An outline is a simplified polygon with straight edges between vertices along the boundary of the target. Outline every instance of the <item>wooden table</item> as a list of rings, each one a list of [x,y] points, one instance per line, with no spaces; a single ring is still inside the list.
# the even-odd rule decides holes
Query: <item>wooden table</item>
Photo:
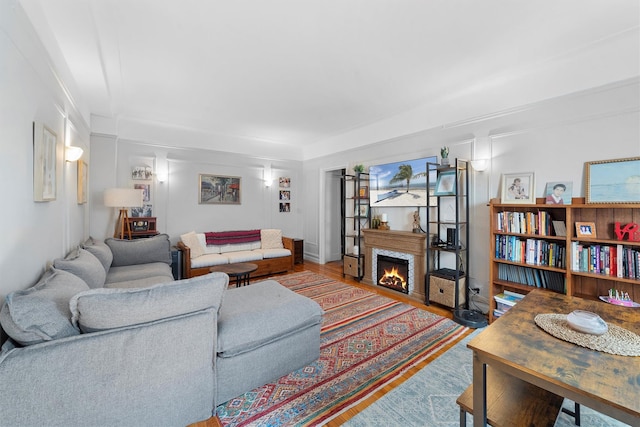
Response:
[[[230,264],[226,264],[222,265],[214,266],[210,268],[210,272],[220,272],[228,274],[231,278],[235,278],[235,283],[237,287],[245,285],[249,285],[250,273],[258,269],[258,265],[251,263],[234,263]]]
[[[565,397],[630,425],[640,425],[640,357],[619,356],[592,350],[555,338],[537,326],[534,321],[535,315],[545,313],[557,313],[566,314],[578,309],[595,312],[607,322],[640,334],[640,309],[615,306],[599,301],[582,299],[537,289],[531,291],[525,298],[468,343],[468,347],[473,350],[473,392],[474,426],[486,426],[486,377],[487,365],[561,396]]]

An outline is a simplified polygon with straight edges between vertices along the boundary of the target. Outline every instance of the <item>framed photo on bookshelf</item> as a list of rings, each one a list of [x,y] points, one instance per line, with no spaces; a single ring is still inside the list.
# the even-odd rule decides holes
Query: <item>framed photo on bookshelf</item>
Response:
[[[580,238],[596,238],[596,226],[594,222],[575,222],[576,232],[576,236]]]
[[[359,191],[359,193],[358,197],[361,198],[368,198],[369,196],[369,187],[367,186],[360,186]]]
[[[586,162],[586,203],[640,203],[640,157],[618,159]]]
[[[438,173],[434,195],[437,196],[443,196],[456,195],[456,184],[457,170],[451,170],[449,171],[444,171]]]
[[[535,204],[535,174],[532,172],[528,172],[524,173],[518,173],[502,174],[501,191],[501,203]]]
[[[354,212],[354,216],[357,217],[363,218],[368,216],[369,210],[369,206],[365,204],[362,204],[358,206],[355,206]]]

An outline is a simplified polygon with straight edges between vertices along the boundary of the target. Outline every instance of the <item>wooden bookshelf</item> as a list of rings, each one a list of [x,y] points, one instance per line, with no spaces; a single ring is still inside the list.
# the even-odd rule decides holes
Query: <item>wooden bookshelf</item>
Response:
[[[543,198],[536,200],[537,204],[502,204],[497,198],[490,201],[490,246],[489,291],[490,299],[489,322],[495,320],[496,303],[493,297],[506,290],[524,294],[535,288],[545,288],[550,291],[590,299],[598,300],[600,296],[606,296],[611,288],[628,293],[632,300],[640,302],[640,240],[619,239],[615,232],[616,222],[624,225],[632,223],[640,224],[640,204],[586,204],[584,198],[574,198],[571,205],[546,205]],[[552,226],[540,230],[539,223],[532,227],[532,222],[542,217],[548,221],[563,221],[566,228],[566,236],[556,236]],[[628,259],[621,278],[617,276],[617,268],[606,263],[611,261],[611,253],[623,252]],[[577,265],[579,248],[598,251],[598,258],[589,251],[589,261],[595,265],[597,259],[599,268],[584,268],[584,254],[582,267]],[[593,223],[596,235],[577,237],[575,222]],[[527,258],[529,248],[526,241],[533,241],[536,249],[542,248],[535,259]],[[555,247],[556,254],[545,253],[544,248]],[[511,225],[519,220],[519,226],[506,227],[505,220]],[[640,232],[631,238],[640,239]],[[548,286],[552,280],[554,286]]]

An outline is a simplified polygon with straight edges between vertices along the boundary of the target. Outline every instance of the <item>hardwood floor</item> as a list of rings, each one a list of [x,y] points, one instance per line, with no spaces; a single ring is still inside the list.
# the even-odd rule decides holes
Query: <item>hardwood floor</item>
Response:
[[[435,305],[426,305],[413,299],[408,297],[401,293],[379,287],[370,286],[359,282],[349,275],[343,277],[342,270],[343,272],[342,260],[321,265],[307,261],[302,264],[296,264],[294,267],[294,272],[311,271],[341,282],[360,287],[422,309],[427,310],[447,318],[452,319],[452,310],[448,308]],[[325,425],[331,427],[341,425],[381,397],[405,381],[452,346],[451,344],[438,351],[419,364],[409,369],[397,379],[376,392],[371,396],[329,422]],[[221,424],[216,416],[211,418],[191,425],[189,427],[219,427]],[[290,272],[275,275],[275,276],[291,274]],[[471,330],[464,335],[471,333]]]

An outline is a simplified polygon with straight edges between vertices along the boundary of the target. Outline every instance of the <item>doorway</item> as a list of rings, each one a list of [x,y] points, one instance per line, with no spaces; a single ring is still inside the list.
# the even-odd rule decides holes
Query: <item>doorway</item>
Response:
[[[342,241],[341,232],[342,222],[341,211],[342,189],[341,178],[345,170],[344,168],[337,169],[325,170],[323,179],[324,183],[324,188],[321,211],[324,215],[321,232],[321,254],[320,261],[322,264],[335,261],[340,261],[342,258]]]

